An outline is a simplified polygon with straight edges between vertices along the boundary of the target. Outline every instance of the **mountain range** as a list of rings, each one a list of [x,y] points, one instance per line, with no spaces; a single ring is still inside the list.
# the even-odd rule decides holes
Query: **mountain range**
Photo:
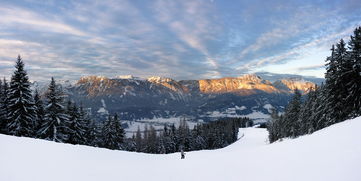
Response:
[[[155,76],[143,79],[132,76],[119,76],[114,78],[110,78],[102,76],[88,76],[80,78],[77,82],[73,83],[69,81],[61,81],[62,87],[69,98],[81,102],[91,116],[97,120],[103,120],[110,114],[118,113],[122,120],[134,121],[185,117],[194,121],[207,121],[224,117],[233,117],[246,116],[256,119],[263,119],[268,118],[271,107],[283,112],[294,90],[297,89],[305,94],[310,88],[315,86],[315,83],[304,79],[303,77],[291,77],[279,79],[273,82],[266,80],[255,74],[247,74],[239,77],[228,77],[216,79],[186,80],[182,80],[178,81],[174,79]],[[46,86],[34,85],[39,89],[46,90]]]

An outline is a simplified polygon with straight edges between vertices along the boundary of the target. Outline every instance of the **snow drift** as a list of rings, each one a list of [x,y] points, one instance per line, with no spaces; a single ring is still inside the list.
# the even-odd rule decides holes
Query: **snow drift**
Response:
[[[108,180],[169,180],[238,180],[245,180],[280,181],[285,180],[339,181],[343,180],[352,181],[361,181],[361,117],[346,121],[305,136],[272,144],[267,144],[267,130],[257,128],[248,128],[240,129],[240,133],[243,137],[233,144],[223,149],[190,152],[186,154],[186,159],[181,160],[179,153],[164,155],[156,155],[118,151],[76,145],[62,144],[36,139],[0,135],[0,180],[7,181],[50,181],[61,181],[84,180],[89,181]]]

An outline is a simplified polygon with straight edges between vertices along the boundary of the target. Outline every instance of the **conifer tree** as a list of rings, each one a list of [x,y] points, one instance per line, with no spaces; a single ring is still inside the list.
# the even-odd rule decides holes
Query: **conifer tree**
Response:
[[[68,138],[68,116],[63,105],[64,94],[60,86],[56,84],[54,78],[51,78],[51,81],[45,96],[46,96],[46,103],[44,121],[40,128],[38,133],[41,138],[58,142],[65,142]]]
[[[88,121],[87,129],[85,135],[86,133],[86,139],[87,145],[96,147],[101,146],[101,135],[100,133],[101,131],[99,127],[95,122],[94,120],[88,119],[86,116],[87,123]]]
[[[5,101],[3,101],[5,97],[5,94],[4,96],[2,89],[3,91],[3,84],[1,80],[0,81],[0,133],[6,133],[2,131],[4,130],[6,126],[5,117],[6,113],[5,115],[2,109],[2,107],[4,103],[3,102]]]
[[[9,134],[19,136],[30,136],[28,137],[34,136],[34,130],[35,108],[32,93],[30,88],[30,84],[27,73],[24,68],[24,64],[19,54],[17,59],[15,67],[16,69],[13,74],[11,79],[10,86],[8,94],[8,103],[9,101],[8,110],[8,122],[7,127]]]
[[[142,137],[141,133],[140,128],[138,125],[137,131],[135,136],[136,150],[137,152],[141,152],[142,150]]]
[[[149,129],[149,134],[147,143],[148,145],[148,152],[152,153],[156,153],[157,151],[157,134],[155,128],[151,125]]]
[[[2,115],[0,119],[2,120],[0,124],[0,131],[5,134],[9,134],[8,130],[7,129],[7,125],[9,121],[8,112],[9,114],[8,106],[9,108],[9,101],[8,96],[9,90],[9,86],[5,78],[4,77],[3,82],[2,88],[0,91],[2,94],[3,95],[0,101],[1,101],[0,106],[0,114]]]
[[[316,100],[316,96],[315,92],[312,87],[311,89],[307,95],[307,97],[306,101],[302,104],[298,121],[298,125],[299,130],[297,132],[297,136],[312,133],[313,129],[314,131],[313,125],[311,120],[313,109],[312,110],[313,105]],[[317,88],[318,87],[314,88],[317,89]]]
[[[271,143],[281,138],[282,134],[281,135],[281,131],[280,127],[283,125],[280,125],[280,116],[278,115],[278,111],[274,108],[272,108],[271,111],[271,120],[268,122],[267,129],[269,132],[269,140]]]
[[[123,143],[125,134],[124,129],[122,128],[119,120],[117,115],[116,113],[114,117],[109,116],[105,124],[104,125],[102,133],[103,135],[103,147],[110,149],[121,149],[121,144]]]
[[[35,133],[37,134],[41,126],[44,122],[44,118],[45,114],[44,104],[39,95],[38,90],[35,90],[34,99],[35,110],[36,116],[34,126]]]
[[[87,127],[85,120],[79,110],[75,103],[74,104],[70,101],[69,100],[68,106],[69,124],[68,129],[69,127],[69,137],[68,142],[72,144],[86,144],[86,125]]]
[[[329,111],[325,120],[325,126],[328,126],[338,122],[344,120],[348,111],[343,109],[347,108],[344,101],[347,96],[347,89],[345,80],[342,80],[342,76],[341,76],[345,62],[347,57],[345,43],[342,38],[338,44],[336,44],[336,48],[332,48],[332,53],[331,57],[327,59],[328,61],[325,78],[326,78],[326,84],[325,88],[327,92],[327,98],[325,108]]]
[[[122,144],[124,141],[125,136],[125,132],[121,124],[121,120],[120,122],[118,115],[116,113],[114,116],[115,131],[116,139],[119,144]]]
[[[293,137],[297,136],[297,130],[299,129],[298,124],[297,124],[301,107],[301,94],[299,90],[297,88],[294,92],[294,95],[292,99],[288,105],[285,112],[284,119],[284,123],[283,121],[284,126],[283,137]]]
[[[343,72],[342,77],[344,77],[344,79],[348,79],[347,87],[348,95],[345,102],[347,103],[351,110],[350,115],[352,117],[360,116],[361,114],[361,59],[361,26],[354,30],[354,34],[350,37],[350,41],[348,43],[348,48],[350,49],[348,54],[349,62],[350,66],[348,66],[349,70]]]

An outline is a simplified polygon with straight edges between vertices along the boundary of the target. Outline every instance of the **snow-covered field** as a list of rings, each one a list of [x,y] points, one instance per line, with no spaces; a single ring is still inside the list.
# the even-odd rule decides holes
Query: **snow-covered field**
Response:
[[[244,135],[240,140],[224,149],[188,152],[185,159],[181,161],[179,153],[164,155],[154,155],[111,150],[81,146],[76,146],[33,139],[0,135],[0,181],[7,181],[75,181],[83,180],[87,181],[112,180],[155,180],[160,181],[185,180],[248,181],[252,180],[271,181],[361,181],[361,117],[340,123],[306,136],[291,140],[286,140],[272,144],[267,143],[267,131],[259,128],[246,128],[240,130],[240,136]]]

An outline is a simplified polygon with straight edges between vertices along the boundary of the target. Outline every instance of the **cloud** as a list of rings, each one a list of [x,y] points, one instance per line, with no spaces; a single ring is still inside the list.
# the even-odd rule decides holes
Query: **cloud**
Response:
[[[220,74],[217,69],[219,68],[218,62],[212,54],[208,49],[207,42],[216,39],[217,34],[220,32],[220,29],[215,28],[217,19],[213,18],[212,13],[210,12],[213,8],[210,3],[206,3],[201,1],[178,1],[180,2],[159,0],[155,4],[154,10],[155,8],[156,17],[158,21],[166,25],[176,36],[179,39],[189,47],[200,54],[202,56],[198,58],[204,61],[206,66],[209,66],[214,74],[218,75]]]
[[[328,47],[337,39],[349,35],[354,28],[355,22],[359,22],[359,9],[331,4],[326,6],[322,6],[316,3],[305,3],[295,2],[281,3],[277,1],[260,5],[252,1],[202,1],[195,0],[173,1],[165,0],[147,1],[115,0],[93,1],[49,1],[45,3],[40,3],[36,1],[8,1],[0,6],[0,76],[9,75],[17,55],[22,54],[31,79],[39,80],[43,79],[47,80],[51,75],[61,79],[77,79],[81,76],[86,75],[99,74],[111,77],[122,74],[133,74],[144,77],[155,74],[180,79],[193,79],[228,76],[234,76],[267,66],[279,65],[304,56],[309,50],[319,47]],[[344,15],[337,14],[341,9]]]
[[[250,70],[267,65],[281,63],[288,60],[297,59],[297,57],[301,57],[306,55],[309,49],[315,49],[318,47],[325,47],[326,51],[333,44],[337,42],[338,40],[342,38],[346,38],[350,35],[351,35],[355,27],[353,26],[352,26],[350,27],[342,30],[342,31],[330,34],[314,39],[309,42],[302,44],[299,45],[289,50],[279,54],[261,59],[257,59],[246,64],[241,66],[237,67],[238,70]],[[325,61],[323,60],[317,60],[320,61]]]
[[[320,64],[316,65],[312,65],[300,67],[297,68],[297,71],[303,71],[312,70],[316,70],[325,68],[325,64]]]
[[[0,23],[12,26],[17,26],[20,24],[25,25],[29,28],[35,29],[39,31],[51,31],[57,33],[62,33],[74,35],[79,36],[87,36],[87,34],[73,27],[63,23],[54,21],[54,20],[47,19],[34,12],[22,8],[18,8],[10,7],[11,8],[0,7],[0,14],[2,14],[2,18],[0,19]]]

